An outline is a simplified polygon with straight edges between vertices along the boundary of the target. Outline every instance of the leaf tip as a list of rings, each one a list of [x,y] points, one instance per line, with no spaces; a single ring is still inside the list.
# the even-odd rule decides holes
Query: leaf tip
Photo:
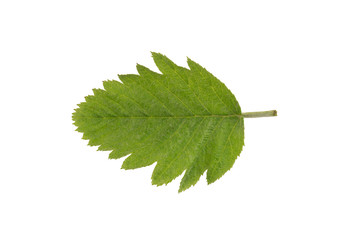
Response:
[[[157,52],[151,51],[151,54],[153,58],[157,56],[161,55],[161,54]]]
[[[206,177],[207,184],[209,185],[213,183],[221,177],[222,176],[218,177],[217,177],[213,174],[209,173],[209,172],[208,170]]]
[[[165,55],[158,52],[151,52],[153,58],[156,64],[156,60],[161,61],[165,61],[163,60],[168,61],[172,61],[165,56]]]
[[[136,64],[136,68],[139,74],[140,74],[140,71],[144,69],[146,69],[146,67],[138,63]]]
[[[187,58],[187,63],[190,69],[193,69],[195,65],[196,67],[198,64],[188,57]]]
[[[162,184],[158,182],[153,178],[151,180],[151,184],[158,187],[162,185]]]
[[[186,185],[182,182],[181,181],[180,186],[178,190],[178,193],[184,192],[186,190],[193,186],[194,185]]]

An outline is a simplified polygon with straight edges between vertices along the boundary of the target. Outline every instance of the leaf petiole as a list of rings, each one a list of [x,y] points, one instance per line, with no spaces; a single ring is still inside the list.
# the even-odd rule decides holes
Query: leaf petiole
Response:
[[[277,116],[277,111],[275,110],[271,110],[267,111],[251,112],[246,112],[241,114],[242,117],[247,118],[253,118],[266,117],[270,117]]]

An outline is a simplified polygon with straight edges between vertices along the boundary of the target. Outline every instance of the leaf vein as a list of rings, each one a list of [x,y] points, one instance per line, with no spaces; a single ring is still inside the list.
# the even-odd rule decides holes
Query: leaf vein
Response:
[[[162,177],[166,171],[168,169],[169,169],[173,162],[174,164],[175,160],[177,160],[181,153],[183,153],[185,151],[189,144],[192,140],[196,134],[195,133],[199,130],[201,125],[204,120],[204,118],[198,125],[193,133],[191,137],[186,144],[180,153],[177,154],[170,162],[171,163],[168,163],[166,168],[161,171],[161,174],[158,175],[158,177]]]
[[[228,105],[224,103],[222,99],[221,99],[217,93],[218,92],[214,89],[212,81],[210,79],[210,85],[213,91],[217,97],[230,112],[233,112],[229,107]],[[204,69],[200,69],[200,71],[199,71],[201,76],[204,78],[206,77],[203,75],[203,73]]]
[[[180,78],[181,79],[183,80],[188,87],[199,102],[205,110],[209,113],[211,113],[205,106],[202,102],[197,95],[189,85],[184,79],[178,72],[175,67],[174,71]]]
[[[186,107],[188,111],[190,111],[194,116],[195,114],[182,100],[174,93],[164,84],[160,81],[155,78],[157,82],[163,86],[165,86],[163,87],[169,91],[167,92],[169,92],[176,97],[181,104]]]
[[[136,81],[134,81],[135,83],[146,91],[155,99],[168,111],[170,115],[174,116],[174,115],[166,106],[158,97],[154,95],[146,88],[141,84]]]

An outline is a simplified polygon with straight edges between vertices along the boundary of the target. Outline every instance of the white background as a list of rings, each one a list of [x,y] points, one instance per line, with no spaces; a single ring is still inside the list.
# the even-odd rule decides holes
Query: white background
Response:
[[[360,129],[359,125],[360,37],[360,4],[358,0],[242,1],[11,1],[0,2],[0,145],[0,239],[277,239],[360,239]],[[74,109],[92,89],[101,87],[104,79],[116,79],[117,74],[136,73],[136,62],[156,70],[149,51],[156,51],[165,54],[179,65],[186,66],[186,55],[200,63],[227,85],[238,99],[243,111],[252,111],[277,109],[279,116],[275,118],[245,119],[245,148],[233,168],[214,184],[208,186],[204,178],[195,186],[181,194],[177,193],[180,177],[167,186],[152,187],[150,178],[154,166],[131,171],[119,170],[123,160],[107,160],[108,152],[100,152],[88,145],[72,124],[71,115]]]

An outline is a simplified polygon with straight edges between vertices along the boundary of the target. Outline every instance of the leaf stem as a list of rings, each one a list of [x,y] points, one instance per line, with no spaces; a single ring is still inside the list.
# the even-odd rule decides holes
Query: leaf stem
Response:
[[[270,117],[277,116],[277,111],[275,110],[271,110],[267,111],[251,112],[246,112],[241,114],[242,117],[247,118],[253,118],[266,117]]]

